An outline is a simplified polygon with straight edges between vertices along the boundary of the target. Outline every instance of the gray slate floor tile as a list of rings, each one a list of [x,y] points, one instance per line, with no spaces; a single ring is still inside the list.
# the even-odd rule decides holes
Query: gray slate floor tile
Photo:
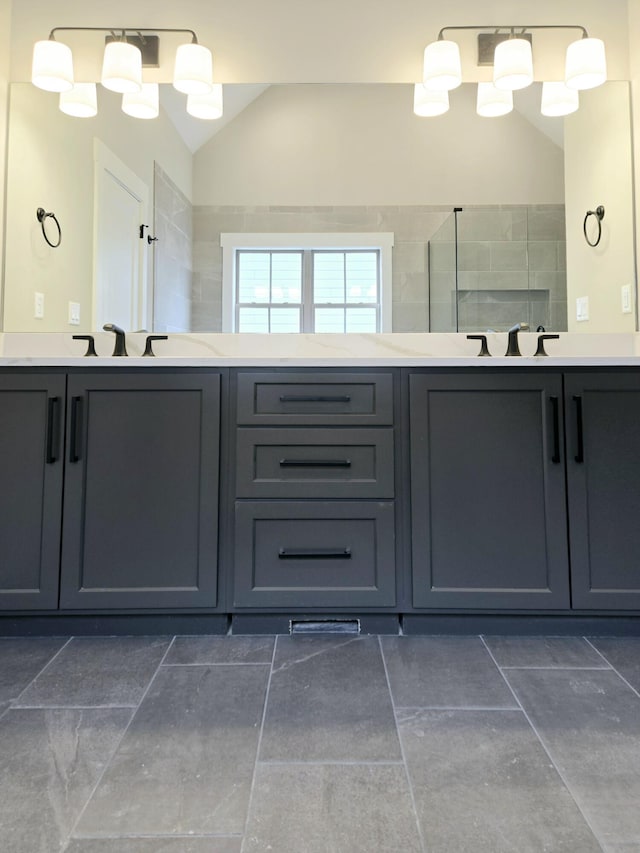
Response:
[[[0,638],[0,714],[28,685],[61,648],[67,642],[68,638]]]
[[[269,671],[266,666],[162,667],[135,716],[119,748],[78,825],[78,837],[151,834],[234,834],[243,832],[254,768]]]
[[[242,853],[364,853],[390,853],[395,850],[404,853],[420,853],[421,847],[405,771],[402,766],[351,765],[258,765],[248,826]]]
[[[517,711],[442,711],[419,709],[398,712],[398,723],[426,848],[431,853],[538,853],[545,850],[558,853],[597,853],[601,848],[522,713]]]
[[[271,664],[275,639],[271,636],[195,636],[191,637],[176,637],[172,646],[164,662],[166,664],[209,664],[250,663]]]
[[[506,675],[559,770],[601,842],[609,844],[640,843],[640,699],[612,670],[507,670]]]
[[[60,850],[91,793],[133,713],[128,709],[57,709],[53,710],[9,710],[0,723],[0,848],[8,853],[53,853]]]
[[[582,637],[542,637],[488,636],[484,638],[499,667],[584,667],[607,668],[607,664]]]
[[[64,853],[241,853],[242,838],[217,838],[213,837],[201,838],[180,837],[176,838],[159,837],[151,838],[133,838],[122,837],[103,839],[76,839],[70,842]]]
[[[494,663],[479,637],[436,637],[409,636],[405,637],[382,637],[382,646],[395,707],[486,708],[515,708],[517,704]]]
[[[401,761],[401,755],[391,700],[377,638],[371,637],[344,639],[299,636],[295,637],[278,637],[260,756],[261,760],[296,761]]]
[[[20,698],[19,707],[39,707],[136,706],[140,701],[146,689],[170,643],[170,638],[160,637],[84,637],[72,639],[52,664],[29,687]]]
[[[626,637],[624,638],[593,638],[589,641],[597,648],[611,665],[630,683],[633,688],[640,692],[640,637]]]

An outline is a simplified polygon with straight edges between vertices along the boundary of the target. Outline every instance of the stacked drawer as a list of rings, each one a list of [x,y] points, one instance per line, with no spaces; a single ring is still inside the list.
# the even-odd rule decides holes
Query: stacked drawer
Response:
[[[234,606],[273,609],[384,607],[395,604],[394,465],[392,373],[318,373],[300,370],[293,372],[238,372],[237,400]]]

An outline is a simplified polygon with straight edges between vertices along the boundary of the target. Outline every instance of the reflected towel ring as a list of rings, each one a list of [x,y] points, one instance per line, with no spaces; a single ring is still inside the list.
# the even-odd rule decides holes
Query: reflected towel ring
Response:
[[[595,247],[599,244],[602,234],[602,220],[605,215],[605,207],[601,205],[594,210],[588,210],[584,218],[583,229],[585,239],[589,246]],[[591,241],[587,233],[587,223],[590,216],[595,216],[597,220],[597,225],[598,229],[597,233],[597,237],[594,242]]]
[[[60,247],[61,239],[61,227],[54,213],[52,212],[47,212],[42,208],[37,208],[37,218],[41,225],[43,236],[48,245],[54,248]],[[46,232],[45,224],[46,218],[52,218],[56,225],[58,230],[57,242],[52,242]]]

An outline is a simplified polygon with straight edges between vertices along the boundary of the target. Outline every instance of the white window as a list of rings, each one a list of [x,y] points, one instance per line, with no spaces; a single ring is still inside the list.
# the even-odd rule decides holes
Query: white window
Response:
[[[365,333],[391,330],[391,255],[394,235],[390,233],[346,234],[222,234],[223,262],[223,331],[266,333],[288,332]]]

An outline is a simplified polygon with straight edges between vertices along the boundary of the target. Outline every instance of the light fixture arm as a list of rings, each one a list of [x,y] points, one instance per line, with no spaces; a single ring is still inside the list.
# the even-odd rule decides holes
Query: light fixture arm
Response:
[[[50,31],[49,40],[55,41],[55,33],[62,31],[76,31],[85,32],[89,31],[104,32],[114,34],[119,31],[126,38],[127,33],[139,35],[141,38],[144,33],[152,34],[161,33],[186,33],[191,35],[193,44],[198,44],[197,34],[191,29],[159,28],[146,28],[130,27],[125,28],[119,27],[115,28],[111,27],[55,27]]]
[[[438,41],[443,40],[445,32],[451,30],[493,30],[497,32],[501,30],[510,30],[512,35],[516,29],[524,31],[537,29],[577,29],[582,31],[582,38],[589,38],[588,33],[585,27],[580,25],[504,25],[498,27],[494,25],[465,25],[463,26],[446,26],[441,29],[438,34]]]

